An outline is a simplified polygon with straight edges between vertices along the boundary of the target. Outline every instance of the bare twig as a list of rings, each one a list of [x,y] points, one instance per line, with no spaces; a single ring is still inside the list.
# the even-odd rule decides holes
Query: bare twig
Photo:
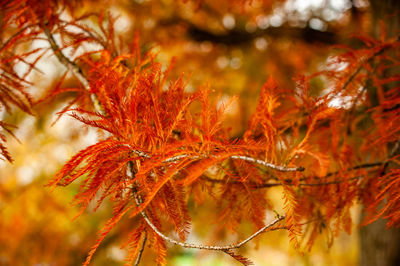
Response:
[[[397,140],[394,145],[389,154],[389,158],[390,158],[400,153],[400,140]],[[387,159],[381,171],[381,175],[384,175],[389,165],[389,159]]]
[[[281,166],[266,162],[262,160],[256,159],[252,157],[239,155],[233,155],[229,157],[232,159],[237,159],[241,160],[255,163],[272,169],[284,172],[290,172],[301,171],[299,172],[306,170],[302,167],[289,167]]]
[[[287,172],[303,171],[306,170],[302,167],[287,167],[273,164],[262,160],[247,156],[239,155],[232,155],[228,158],[232,159],[241,160],[245,161],[250,162],[264,166],[278,171]],[[166,163],[170,163],[178,161],[185,158],[188,158],[196,160],[197,159],[207,158],[208,156],[205,155],[203,156],[185,154],[181,154],[179,155],[173,156],[164,160],[163,162]],[[148,159],[152,157],[148,154],[142,151],[136,149],[130,146],[130,147],[134,149],[131,151],[140,157],[142,157]],[[214,156],[210,155],[214,158],[217,158],[217,156]]]
[[[263,232],[268,229],[271,231],[280,229],[284,229],[284,227],[274,228],[270,228],[277,223],[285,218],[285,216],[279,216],[274,220],[270,223],[263,227],[253,234],[244,240],[238,243],[224,246],[213,246],[197,244],[188,243],[177,241],[165,235],[161,232],[159,230],[150,220],[145,211],[141,211],[140,213],[143,218],[153,231],[163,239],[173,244],[178,245],[185,248],[190,248],[210,250],[221,250],[221,251],[225,250],[236,249],[240,247],[248,242]],[[127,175],[131,180],[135,175],[133,167],[133,162],[128,162]],[[137,193],[135,186],[132,190],[135,201],[137,206],[138,206],[142,203],[142,199]]]
[[[383,162],[367,163],[361,164],[351,167],[347,168],[346,171],[350,171],[360,169],[366,168],[370,168],[382,165],[387,161],[381,161]],[[335,175],[341,172],[340,170],[337,171],[328,173],[328,174],[323,177],[325,178],[334,175]]]
[[[90,91],[90,86],[89,82],[85,76],[83,75],[82,70],[76,63],[72,61],[64,55],[61,49],[56,42],[53,35],[50,31],[50,30],[46,25],[42,25],[43,31],[47,38],[51,48],[52,49],[54,54],[57,58],[61,64],[62,64],[70,71],[71,71],[75,78],[77,78],[81,83],[87,91]],[[105,113],[104,112],[95,93],[91,93],[90,96],[94,106],[96,110],[97,110],[101,113]]]
[[[280,216],[274,220],[270,223],[260,229],[244,240],[236,244],[227,245],[223,246],[213,246],[197,244],[188,243],[177,241],[165,235],[161,232],[158,229],[150,220],[144,211],[142,211],[141,214],[147,224],[151,227],[153,231],[163,239],[173,244],[186,248],[191,248],[209,250],[217,250],[221,251],[240,248],[242,246],[254,238],[268,229],[268,231],[272,231],[281,229],[285,229],[285,227],[281,227],[273,228],[274,225],[285,218],[285,216]],[[137,201],[138,205],[140,201]]]
[[[207,176],[202,176],[202,179],[206,181],[215,183],[232,184],[241,184],[245,183],[256,188],[266,188],[280,186],[283,184],[278,182],[272,183],[263,183],[247,182],[233,181],[229,181],[221,179],[214,179]],[[346,171],[350,171],[359,169],[376,167],[379,166],[384,165],[386,161],[382,161],[384,162],[368,163],[362,164],[346,169]],[[319,186],[339,184],[345,181],[343,180],[335,180],[331,181],[314,183],[300,183],[299,186]],[[334,171],[336,172],[331,172],[327,174],[323,177],[321,179],[329,177],[337,174],[341,171]],[[346,180],[354,180],[362,178],[364,176],[357,176],[355,177],[349,178]],[[286,185],[291,185],[292,180],[288,179],[283,180],[288,184]],[[304,180],[307,178],[301,178],[300,181]]]
[[[71,21],[61,20],[59,21],[65,24],[65,26],[72,26],[77,28],[81,30],[88,35],[91,39],[95,41],[100,45],[101,45],[103,49],[107,49],[107,46],[104,40],[102,40],[102,38],[96,31],[92,31],[88,30],[85,26],[81,25],[77,22],[75,21]]]
[[[85,89],[89,90],[90,88],[89,83],[85,76],[82,73],[82,71],[78,65],[77,65],[72,61],[64,55],[61,49],[56,42],[53,35],[50,31],[48,27],[44,26],[43,27],[43,31],[47,38],[51,48],[53,50],[54,54],[57,58],[67,69],[71,71],[76,78],[80,81],[85,88]]]
[[[348,78],[344,83],[341,89],[332,95],[331,98],[332,99],[340,93],[340,92],[345,90],[359,73],[363,68],[365,64],[369,62],[375,58],[377,56],[381,54],[391,46],[383,46],[370,56],[360,62],[359,65],[354,71]],[[400,34],[397,38],[397,41],[400,40]]]
[[[142,255],[144,250],[147,239],[147,235],[145,231],[144,233],[144,237],[142,242],[141,247],[140,249],[134,265],[134,266],[138,266],[140,262],[141,258]]]
[[[214,179],[207,177],[203,177],[204,180],[211,182],[217,183],[238,184],[249,184],[255,188],[259,189],[262,188],[267,188],[272,187],[281,186],[284,184],[280,183],[264,183],[260,184],[254,183],[239,182],[239,181],[226,182],[223,180]],[[306,186],[304,187],[311,186],[321,186],[339,184],[344,182],[344,180],[335,180],[333,181],[324,182],[316,183],[301,183],[297,185],[300,186]],[[356,180],[361,178],[364,176],[356,176],[358,177],[353,177],[346,180]],[[290,181],[291,180],[287,180],[288,184],[285,185],[292,185]]]
[[[310,186],[308,187],[317,186],[322,186],[329,185],[340,184],[344,182],[345,180],[343,179],[341,180],[337,180],[325,182],[315,183],[300,183],[299,186]],[[356,176],[354,177],[348,178],[346,181],[358,180],[359,179],[363,177],[364,176]]]
[[[36,22],[35,24],[29,24],[26,26],[22,28],[17,32],[15,33],[10,37],[3,43],[2,42],[0,48],[0,52],[1,51],[12,41],[26,30],[31,27],[37,26]],[[0,41],[1,42],[1,39]]]

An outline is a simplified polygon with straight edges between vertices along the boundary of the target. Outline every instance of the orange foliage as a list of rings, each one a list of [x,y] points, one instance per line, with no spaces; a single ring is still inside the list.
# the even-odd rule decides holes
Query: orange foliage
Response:
[[[190,230],[191,221],[188,206],[192,200],[200,205],[202,196],[193,193],[210,193],[220,210],[218,221],[234,232],[245,219],[265,230],[288,229],[291,242],[298,248],[308,232],[307,247],[311,247],[320,230],[327,228],[337,234],[343,229],[350,233],[352,221],[348,209],[357,202],[365,203],[370,215],[368,222],[381,217],[388,218],[388,226],[399,226],[400,217],[399,176],[400,102],[399,77],[399,39],[383,36],[378,40],[365,36],[359,37],[365,46],[358,49],[342,47],[345,51],[332,58],[326,69],[310,76],[297,76],[295,90],[281,88],[271,76],[261,89],[258,104],[243,137],[233,138],[223,124],[229,105],[211,99],[209,85],[194,92],[188,90],[188,82],[183,75],[175,79],[169,77],[173,65],[165,67],[157,61],[157,53],[143,48],[137,35],[131,43],[125,43],[115,35],[111,16],[89,14],[67,21],[60,19],[62,7],[73,9],[76,3],[70,1],[1,1],[4,11],[2,28],[9,36],[0,49],[1,68],[0,81],[0,107],[10,111],[10,104],[30,113],[33,101],[27,92],[30,86],[26,76],[49,50],[68,68],[53,90],[37,102],[50,101],[57,95],[74,91],[76,97],[58,115],[67,114],[86,125],[104,131],[104,139],[80,151],[63,166],[49,183],[52,187],[69,185],[77,179],[81,184],[74,201],[85,210],[93,201],[98,208],[107,197],[113,204],[113,214],[102,229],[84,264],[89,264],[94,253],[108,233],[122,220],[136,217],[139,221],[128,236],[125,245],[128,251],[127,262],[131,263],[141,256],[143,247],[149,247],[157,253],[156,263],[166,265],[167,242],[190,248],[221,250],[246,265],[252,264],[249,260],[233,252],[238,246],[205,246],[184,243]],[[266,226],[264,221],[266,210],[274,211],[265,193],[265,189],[282,185],[285,215],[277,215],[277,221],[286,220],[277,227]],[[33,39],[46,39],[51,47],[21,52],[18,47]],[[316,96],[310,92],[311,79],[325,78],[330,89]],[[32,55],[36,58],[33,63],[27,63],[29,71],[21,76],[12,66]],[[100,49],[72,56],[80,46],[94,42]],[[77,86],[66,86],[65,79],[69,72],[81,83]],[[78,23],[92,15],[99,30]],[[5,138],[1,133],[0,151],[4,158],[12,160],[4,144]],[[181,241],[167,237],[164,228],[171,225]],[[0,121],[0,126],[8,131],[9,125]],[[69,26],[79,27],[79,33],[73,32]],[[237,1],[241,7],[246,6],[248,1]],[[334,100],[342,101],[342,105],[334,106]],[[72,47],[68,55],[65,50]]]

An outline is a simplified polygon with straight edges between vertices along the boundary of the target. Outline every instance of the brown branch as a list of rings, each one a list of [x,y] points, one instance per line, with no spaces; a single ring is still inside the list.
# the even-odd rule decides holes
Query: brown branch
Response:
[[[394,143],[394,146],[390,152],[389,157],[392,157],[399,154],[400,152],[400,140],[399,140]],[[389,160],[390,159],[386,160],[384,165],[381,171],[381,174],[384,175],[389,165]]]
[[[138,266],[140,262],[142,254],[144,250],[147,239],[147,235],[145,230],[144,235],[144,237],[142,242],[141,247],[140,249],[134,265],[134,266]]]
[[[387,161],[381,161],[383,162],[367,163],[366,163],[347,168],[346,171],[350,171],[360,169],[366,168],[370,168],[382,165]],[[341,172],[339,169],[338,171],[327,173],[323,178],[329,177],[330,176],[335,175]]]
[[[79,66],[72,61],[64,55],[61,49],[56,42],[52,33],[51,33],[49,28],[45,26],[43,26],[43,31],[47,38],[51,48],[53,51],[55,56],[56,56],[60,63],[64,65],[67,69],[71,71],[76,78],[80,81],[85,88],[85,89],[89,90],[90,88],[89,83],[85,76],[82,73],[82,71]]]
[[[30,24],[22,28],[17,32],[15,33],[10,37],[5,42],[1,44],[0,48],[0,52],[1,51],[13,40],[21,34],[26,30],[31,27],[37,26],[37,24]],[[0,41],[1,43],[1,39]]]
[[[255,163],[272,169],[284,172],[294,172],[298,171],[301,172],[305,170],[303,167],[289,167],[281,166],[266,162],[262,160],[257,159],[247,156],[237,155],[233,155],[229,157],[232,159],[237,159],[241,160]]]
[[[245,161],[250,162],[264,166],[278,171],[285,172],[290,172],[301,171],[299,172],[306,170],[302,167],[287,167],[274,164],[258,159],[252,157],[241,155],[232,155],[228,158],[232,159]],[[173,156],[164,160],[163,162],[165,163],[169,163],[179,161],[180,159],[187,158],[194,159],[194,160],[198,159],[207,158],[207,156],[194,156],[186,154],[182,154],[174,156]],[[148,154],[142,151],[135,149],[132,152],[136,154],[140,157],[143,157],[148,159],[152,157]],[[217,158],[217,156],[213,156],[213,158]]]
[[[333,181],[317,183],[301,183],[297,186],[323,186],[328,185],[339,184],[344,182],[344,180],[337,180]],[[267,188],[272,187],[281,186],[284,184],[280,183],[265,183],[259,184],[255,183],[251,183],[249,184],[255,188]],[[204,180],[207,181],[215,183],[239,184],[247,184],[249,183],[241,182],[237,181],[225,182],[222,180],[214,179],[207,177],[203,177]],[[356,176],[358,177],[353,177],[346,180],[354,180],[362,178],[362,176]],[[292,185],[290,180],[285,180],[286,184],[284,185]]]
[[[282,186],[282,183],[261,183],[261,184],[253,182],[228,181],[220,179],[214,179],[204,175],[203,174],[202,179],[206,181],[215,183],[234,184],[244,184],[242,183],[249,184],[256,188],[266,188],[278,186]],[[350,171],[359,169],[376,167],[379,166],[383,165],[387,162],[385,161],[382,162],[370,163],[361,164],[353,167],[347,168],[346,172],[347,171]],[[343,180],[335,180],[333,181],[324,182],[316,183],[300,183],[299,186],[322,186],[326,185],[339,184],[345,181]],[[323,177],[321,179],[329,177],[340,173],[340,171],[336,171],[327,174]],[[286,185],[291,185],[292,180],[288,179],[285,179]],[[346,180],[355,180],[363,177],[361,176],[356,176],[358,177],[353,177]],[[305,178],[303,178],[299,180],[305,180]]]
[[[107,44],[101,39],[102,37],[95,31],[91,31],[85,27],[74,21],[70,21],[62,20],[60,18],[60,22],[61,22],[68,26],[68,25],[71,26],[79,28],[81,30],[86,33],[86,34],[100,45],[101,45],[103,49],[107,49]]]
[[[223,246],[213,246],[197,244],[183,242],[177,241],[165,235],[161,232],[159,230],[150,220],[145,211],[141,211],[140,213],[143,218],[153,231],[163,239],[168,242],[186,248],[191,248],[209,250],[219,250],[221,251],[239,248],[269,228],[269,231],[277,230],[281,229],[285,229],[284,227],[270,228],[277,223],[285,218],[285,216],[279,216],[274,220],[270,223],[260,229],[244,240],[236,244],[227,245]],[[133,167],[133,162],[129,162],[127,169],[127,175],[131,180],[135,174]],[[140,197],[137,193],[136,186],[132,190],[135,201],[138,207],[142,203],[142,199]]]
[[[364,176],[358,176],[350,178],[349,178],[346,180],[337,180],[325,182],[317,183],[300,183],[299,186],[320,186],[331,185],[343,183],[345,181],[350,181],[359,179],[363,177]]]
[[[367,89],[367,86],[365,85],[363,85],[363,87],[358,93],[354,99],[352,103],[352,105],[349,111],[347,116],[346,117],[346,127],[345,125],[346,130],[348,133],[349,135],[351,132],[351,121],[354,116],[354,111],[355,113],[356,106],[361,97]]]
[[[268,229],[268,231],[272,231],[282,229],[286,229],[285,227],[281,227],[273,228],[274,225],[285,218],[285,216],[280,216],[271,222],[254,233],[244,240],[236,244],[227,245],[223,246],[213,246],[197,244],[183,242],[177,241],[165,235],[161,232],[158,229],[150,220],[144,211],[142,211],[141,214],[147,224],[151,227],[153,231],[163,239],[173,244],[186,248],[191,248],[209,250],[217,250],[221,251],[235,249],[239,248],[254,238]],[[135,203],[139,204],[140,200]]]
[[[46,25],[42,25],[42,27],[43,31],[46,36],[51,48],[52,49],[54,54],[57,58],[59,62],[65,66],[69,71],[71,71],[75,78],[77,78],[87,91],[90,91],[90,86],[89,82],[85,76],[83,74],[82,70],[76,63],[72,61],[63,54],[62,50],[58,45],[55,40],[53,35],[50,31],[50,30]],[[100,112],[100,113],[104,113],[103,109],[98,99],[96,94],[92,93],[91,92],[90,96],[94,106],[96,110]]]
[[[387,45],[383,46],[370,56],[360,62],[359,66],[356,69],[349,77],[344,83],[341,89],[332,95],[331,99],[332,99],[340,93],[340,92],[345,90],[350,84],[362,69],[364,66],[364,64],[368,63],[374,59],[377,56],[383,53],[383,52],[391,47],[390,45]],[[399,41],[400,39],[400,35],[399,35],[396,40],[397,41]]]

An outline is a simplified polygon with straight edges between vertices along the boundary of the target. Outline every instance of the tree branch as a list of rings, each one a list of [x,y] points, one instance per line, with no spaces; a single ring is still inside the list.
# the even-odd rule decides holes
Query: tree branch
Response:
[[[142,254],[144,250],[147,239],[147,234],[145,230],[144,235],[144,237],[142,242],[141,247],[140,249],[134,265],[134,266],[138,266],[140,262]]]
[[[366,58],[359,63],[359,65],[354,71],[348,78],[344,83],[341,89],[335,92],[330,98],[330,100],[331,100],[339,94],[340,92],[345,90],[359,73],[363,68],[365,64],[370,62],[371,61],[377,56],[383,53],[384,53],[384,51],[392,47],[389,45],[384,45],[381,47],[375,52],[370,56]],[[396,39],[396,41],[399,41],[400,39],[400,35],[398,35]]]
[[[346,171],[350,171],[359,169],[370,168],[382,165],[387,161],[381,161],[383,162],[367,163],[362,164],[347,168]],[[335,175],[341,172],[339,169],[338,171],[327,173],[323,178],[329,177],[330,176]]]
[[[244,240],[236,244],[227,245],[223,246],[213,246],[197,244],[188,243],[177,241],[165,235],[161,232],[159,230],[150,220],[145,211],[141,211],[140,213],[143,218],[153,231],[159,236],[166,241],[179,246],[186,248],[191,248],[209,250],[219,250],[221,251],[239,248],[254,238],[268,229],[270,231],[282,229],[287,229],[283,227],[272,228],[275,224],[284,219],[285,219],[285,216],[279,216],[274,220],[254,233],[250,236]],[[137,206],[141,206],[142,200],[138,194],[135,186],[132,190],[135,201]],[[135,174],[133,167],[133,163],[129,161],[127,171],[127,175],[131,180]]]
[[[400,140],[397,140],[394,144],[394,145],[390,152],[389,157],[392,157],[400,153]],[[386,160],[381,172],[382,175],[384,175],[389,165],[389,160],[390,159]]]
[[[233,155],[229,156],[230,159],[241,160],[254,163],[279,171],[284,172],[297,172],[295,171],[301,172],[305,170],[304,167],[287,167],[278,165],[248,156],[240,155]],[[178,161],[185,158],[189,158],[194,160],[199,159],[205,158],[209,157],[205,155],[204,156],[200,156],[196,155],[194,156],[187,154],[181,154],[179,155],[173,156],[168,158],[163,161],[163,163],[169,163]],[[151,157],[150,155],[142,151],[135,149],[131,146],[127,145],[133,149],[132,152],[141,157],[148,159],[152,158]],[[217,156],[212,156],[213,158],[217,158]]]
[[[219,179],[214,179],[203,175],[202,179],[206,181],[215,183],[236,184],[244,184],[242,183],[249,184],[256,188],[267,188],[271,187],[280,186],[283,184],[281,183],[261,183],[261,184],[253,182],[228,181]],[[385,161],[381,162],[371,163],[368,163],[357,165],[353,167],[347,168],[346,172],[347,171],[350,171],[359,169],[376,167],[379,166],[383,165],[387,162]],[[300,183],[299,186],[320,186],[338,184],[339,184],[345,181],[343,180],[333,180],[333,181],[313,183]],[[341,172],[340,171],[336,171],[327,174],[323,177],[321,179],[329,177],[337,174]],[[346,180],[354,180],[364,177],[362,176],[356,176],[358,177],[353,177]],[[287,182],[287,185],[291,185],[292,180],[288,179],[285,179],[284,182]],[[300,180],[304,180],[307,178],[303,178]]]
[[[36,22],[35,24],[29,24],[22,28],[20,30],[15,33],[10,37],[3,43],[2,44],[0,39],[0,43],[1,45],[0,47],[0,51],[1,51],[7,47],[9,43],[11,43],[16,38],[20,35],[26,30],[31,27],[37,26]]]
[[[75,78],[77,78],[87,91],[90,91],[90,86],[89,82],[85,76],[83,74],[82,70],[76,63],[72,61],[63,54],[62,50],[58,45],[55,40],[53,35],[50,31],[50,30],[46,25],[42,25],[42,27],[43,31],[47,38],[51,48],[52,49],[54,54],[57,58],[59,62],[65,66],[69,71],[71,71]],[[97,95],[91,92],[90,96],[96,110],[97,110],[102,113],[103,113],[101,105],[98,99],[97,100]]]
[[[59,61],[61,63],[70,71],[71,71],[76,78],[80,81],[85,88],[85,89],[90,90],[89,82],[86,78],[82,73],[82,71],[78,65],[77,65],[72,61],[64,55],[61,49],[56,42],[49,28],[45,26],[43,26],[43,31],[47,38],[51,48]]]
[[[209,250],[217,250],[221,251],[240,248],[242,246],[254,238],[268,229],[268,231],[272,231],[282,229],[287,229],[283,227],[272,228],[275,224],[284,219],[285,219],[285,216],[280,216],[265,226],[260,229],[244,240],[236,244],[227,245],[223,246],[213,246],[197,244],[188,243],[177,241],[165,235],[161,232],[158,229],[150,220],[144,211],[142,211],[141,214],[147,224],[151,227],[153,231],[163,239],[173,244],[186,248],[191,248]],[[140,201],[136,201],[137,204],[140,205]]]
[[[301,183],[297,186],[323,186],[328,185],[339,184],[344,182],[344,180],[336,180],[332,181],[316,183]],[[282,183],[264,183],[260,184],[254,183],[250,183],[251,187],[252,186],[259,189],[262,188],[267,188],[271,187],[282,186]],[[249,184],[249,183],[236,181],[228,182],[224,182],[224,180],[213,179],[208,177],[203,177],[204,180],[215,183],[239,184]],[[364,176],[356,176],[358,177],[353,177],[346,180],[354,180],[362,178]],[[286,181],[289,183],[285,185],[292,185],[291,180],[285,180],[286,183]]]
[[[237,159],[241,160],[255,163],[272,169],[284,172],[294,172],[298,171],[301,172],[305,170],[304,167],[289,167],[281,166],[266,162],[262,160],[256,159],[251,157],[239,155],[233,155],[229,157],[232,159]]]

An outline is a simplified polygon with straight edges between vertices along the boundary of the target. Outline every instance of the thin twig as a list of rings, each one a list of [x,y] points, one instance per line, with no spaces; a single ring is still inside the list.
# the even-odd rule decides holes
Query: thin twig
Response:
[[[5,42],[1,44],[0,49],[0,51],[4,49],[9,43],[21,34],[26,30],[31,27],[37,26],[37,24],[28,24],[10,37]]]
[[[137,257],[135,262],[134,266],[138,266],[140,262],[142,254],[144,250],[147,239],[147,235],[145,230],[144,235],[144,237],[142,243],[142,244]]]
[[[347,79],[342,87],[341,91],[344,91],[346,89],[356,76],[362,69],[365,62],[367,62],[375,56],[373,54],[373,56],[369,58],[369,59],[364,62],[362,62],[358,68],[353,72],[351,76]],[[338,94],[336,93],[333,97],[334,97]]]
[[[214,179],[207,176],[202,176],[201,178],[206,181],[215,183],[234,184],[248,184],[256,188],[266,188],[278,186],[282,186],[282,183],[263,183],[247,182],[233,181],[229,181],[221,179]],[[347,168],[346,171],[350,171],[359,169],[368,168],[384,165],[386,161],[382,161],[384,162],[368,163],[357,165],[353,167]],[[300,183],[299,186],[322,186],[326,185],[339,184],[345,181],[343,180],[333,180],[333,181],[313,183]],[[336,171],[327,174],[323,177],[321,179],[329,177],[337,174],[341,172],[342,171]],[[358,177],[353,177],[346,180],[355,180],[363,177],[361,176],[356,176]],[[291,185],[292,180],[288,179],[283,180],[288,184],[286,185]],[[302,178],[299,180],[304,180],[307,178]]]
[[[257,159],[247,156],[237,155],[233,155],[229,157],[232,159],[239,159],[245,161],[251,162],[262,165],[269,168],[280,171],[285,172],[292,172],[301,171],[299,172],[306,170],[302,167],[289,167],[281,166],[266,162],[262,160]]]
[[[209,250],[218,250],[220,251],[240,248],[242,246],[257,236],[265,231],[265,230],[270,229],[269,231],[272,231],[281,229],[285,229],[284,227],[270,228],[277,223],[285,218],[285,216],[281,216],[277,218],[270,223],[263,227],[253,234],[244,240],[236,244],[227,245],[223,246],[214,246],[204,245],[198,244],[188,243],[177,241],[165,235],[161,232],[158,229],[150,220],[144,211],[142,211],[141,214],[144,219],[154,232],[166,241],[167,241],[173,244],[178,245],[185,248],[191,248]],[[137,201],[137,205],[138,203],[140,201]]]
[[[325,182],[317,183],[300,183],[299,186],[322,186],[329,185],[340,184],[344,182],[346,180],[342,179],[344,180],[337,180]],[[352,177],[347,179],[346,181],[358,180],[359,179],[363,177],[364,176],[355,176],[357,177]]]
[[[383,162],[367,163],[362,164],[347,168],[346,171],[350,171],[360,169],[366,168],[370,168],[382,165],[387,161],[381,161]],[[339,169],[338,171],[332,172],[329,173],[324,176],[324,178],[334,175],[335,175],[341,172]]]
[[[316,183],[301,183],[297,185],[299,186],[321,186],[339,184],[344,182],[344,180],[337,180],[333,181],[324,182]],[[254,183],[250,183],[250,185],[257,189],[262,188],[267,188],[272,187],[281,186],[284,184],[280,183],[264,183],[260,184]],[[237,181],[225,182],[224,180],[214,179],[207,177],[203,177],[204,180],[207,181],[215,183],[239,184],[249,184],[249,183]],[[364,176],[356,176],[358,177],[353,177],[346,180],[356,180],[361,178]],[[292,185],[290,181],[291,180],[287,180],[289,181],[287,185]]]
[[[287,172],[303,171],[306,170],[302,167],[287,167],[273,164],[262,160],[247,156],[239,155],[232,155],[227,158],[241,160],[258,164],[278,171]],[[207,156],[206,155],[202,156],[185,154],[181,154],[179,155],[173,156],[164,160],[163,163],[169,163],[178,161],[185,158],[189,158],[194,160],[203,158],[207,158]],[[143,157],[148,159],[152,157],[148,154],[142,151],[135,149],[131,151],[140,157]],[[217,156],[212,156],[212,155],[209,157],[218,158]],[[134,148],[129,145],[128,146],[132,148]]]
[[[101,41],[101,36],[96,32],[95,31],[91,31],[85,28],[85,26],[81,25],[76,21],[71,21],[61,20],[59,21],[65,24],[64,28],[66,26],[71,26],[79,28],[81,30],[86,33],[86,34],[100,45],[101,45],[103,49],[107,49],[107,47],[106,43],[102,40]],[[97,36],[94,35],[96,34]]]
[[[359,65],[356,69],[349,77],[345,82],[342,87],[341,90],[336,92],[331,98],[332,99],[342,91],[344,91],[350,84],[362,69],[363,69],[364,65],[365,64],[369,62],[377,56],[381,54],[386,50],[392,46],[383,46],[366,59],[361,61]],[[397,41],[400,40],[400,34],[397,38]]]
[[[352,103],[352,105],[350,109],[346,118],[346,127],[345,127],[347,132],[351,133],[351,123],[356,107],[357,104],[359,100],[367,89],[367,86],[365,85],[363,85],[363,87],[358,93],[354,99]]]
[[[53,35],[50,31],[48,27],[46,25],[42,25],[43,31],[47,38],[51,48],[52,49],[54,54],[57,58],[61,64],[62,64],[70,71],[71,71],[75,78],[77,78],[81,83],[87,91],[90,91],[90,85],[88,80],[87,79],[83,74],[82,70],[76,63],[72,61],[64,55],[61,49],[56,42]],[[91,92],[90,97],[96,110],[100,112],[100,113],[104,113],[104,112],[98,99],[96,94]]]
[[[144,231],[144,238],[142,242],[141,247],[140,249],[134,265],[134,266],[138,266],[140,262],[141,257],[144,250],[147,237],[146,231]],[[133,179],[135,175],[135,171],[133,167],[133,162],[131,161],[129,161],[127,165],[127,168],[126,173],[129,179]],[[133,194],[135,198],[136,204],[139,206],[142,201],[140,197],[138,196],[136,192],[137,192],[135,187],[133,187],[132,190]]]
[[[236,244],[227,245],[223,246],[213,246],[197,244],[188,243],[177,241],[165,235],[161,232],[159,230],[150,220],[145,211],[143,209],[140,213],[143,218],[153,231],[159,236],[166,241],[179,246],[186,248],[191,248],[209,250],[216,250],[223,251],[227,250],[236,249],[242,246],[266,230],[270,229],[270,231],[282,229],[286,229],[284,227],[274,228],[270,228],[273,226],[277,223],[285,218],[285,216],[280,216],[270,223],[263,227],[253,234],[244,240]],[[135,174],[133,167],[133,162],[129,161],[127,169],[127,175],[131,180]],[[132,190],[135,201],[137,206],[141,206],[139,205],[142,204],[142,199],[137,193],[136,186]]]
[[[76,78],[80,81],[85,88],[85,89],[89,90],[90,88],[89,83],[85,76],[82,73],[82,72],[81,68],[68,58],[64,55],[61,49],[56,42],[53,35],[50,31],[48,27],[44,26],[43,27],[43,31],[47,38],[52,50],[53,50],[54,54],[57,58],[67,69],[71,71]]]
[[[285,216],[279,216],[273,221],[262,228],[244,240],[238,243],[224,246],[213,246],[196,244],[188,243],[177,241],[165,235],[161,232],[159,230],[150,220],[145,211],[141,211],[140,213],[143,218],[146,222],[156,234],[166,241],[185,248],[192,248],[210,250],[225,250],[236,249],[240,247],[248,242],[255,237],[263,232],[268,229],[272,230],[285,229],[281,227],[279,228],[270,228],[277,223],[285,218]],[[127,175],[131,180],[135,174],[133,167],[133,162],[128,162]],[[139,205],[142,204],[142,199],[137,193],[135,186],[132,190],[135,201],[137,206],[141,206]]]
[[[395,142],[394,146],[390,152],[389,154],[389,158],[393,157],[395,155],[400,153],[400,140],[399,140]],[[387,159],[381,171],[381,175],[384,175],[387,169],[387,168],[389,165],[390,160],[388,159]]]

